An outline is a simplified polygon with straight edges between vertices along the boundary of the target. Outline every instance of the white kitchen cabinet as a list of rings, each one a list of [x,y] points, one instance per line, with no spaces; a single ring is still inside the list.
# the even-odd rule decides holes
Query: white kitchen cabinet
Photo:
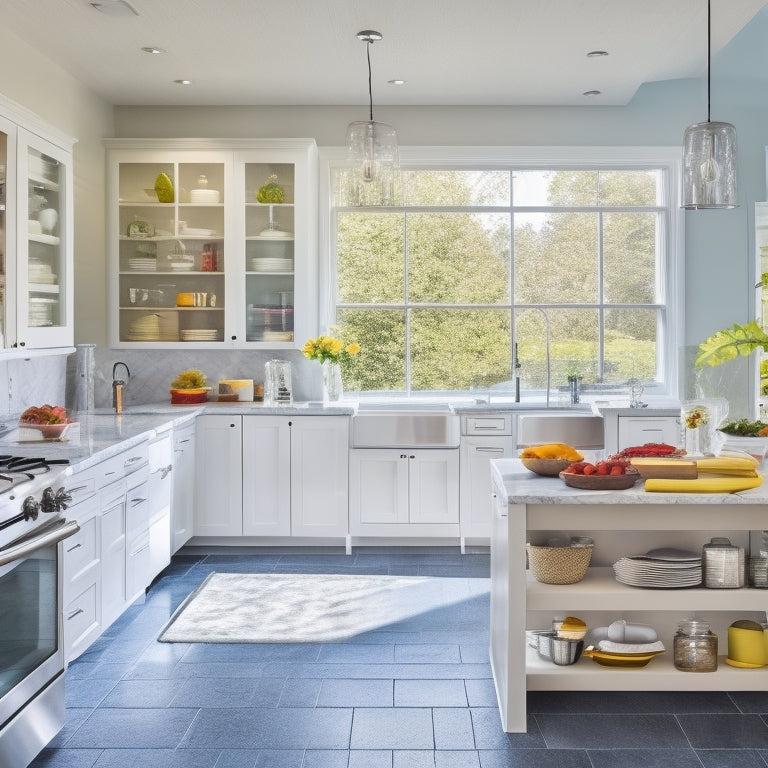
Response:
[[[269,140],[144,140],[108,139],[108,236],[110,247],[109,335],[111,347],[148,347],[267,348],[295,347],[316,330],[317,157],[314,140],[301,139]],[[273,203],[258,202],[258,189],[274,178],[281,191]],[[160,173],[173,185],[166,202],[159,200],[153,186]]]
[[[348,530],[348,418],[344,416],[244,416],[243,437],[243,535],[250,536],[345,537]]]
[[[243,432],[243,502],[242,506],[243,534],[250,536],[290,536],[291,530],[291,416],[245,416]]]
[[[681,444],[681,425],[679,416],[661,416],[657,417],[625,416],[619,415],[618,420],[618,451],[631,446],[637,446],[649,443],[665,443],[670,445],[677,446]]]
[[[442,536],[459,537],[459,449],[403,449],[353,449],[350,453],[350,533],[354,536]]]
[[[172,505],[171,530],[171,554],[177,551],[193,536],[194,516],[195,468],[195,424],[191,423],[173,431],[173,442]]]
[[[478,543],[487,544],[490,539],[492,524],[492,506],[490,461],[494,459],[513,458],[516,454],[513,436],[496,436],[490,435],[485,437],[475,436],[462,437],[460,459],[461,464],[460,489],[461,541],[472,540]]]
[[[196,537],[221,536],[243,536],[242,416],[228,415],[202,415],[197,418],[196,443],[196,460],[195,515],[194,532]]]
[[[63,566],[63,630],[65,658],[68,662],[78,657],[101,634],[101,565],[99,501],[92,475],[87,477],[74,476],[66,486],[72,500],[65,514],[68,519],[76,520],[80,527],[79,532],[59,544]]]
[[[298,537],[333,537],[346,536],[348,529],[349,419],[345,416],[302,416],[291,419],[291,535]]]
[[[102,630],[108,627],[124,612],[126,605],[126,595],[125,574],[126,532],[125,527],[126,489],[124,480],[118,480],[102,488],[100,495],[101,516],[100,523],[101,579],[101,602]]]
[[[164,569],[170,564],[172,487],[174,466],[173,459],[173,443],[171,431],[167,431],[156,436],[148,445],[149,472],[149,484],[148,488],[149,506],[148,532],[149,536],[149,571],[146,586]]]
[[[29,113],[0,97],[0,321],[1,347],[5,352],[70,347],[73,343],[73,222],[72,139],[51,128]]]

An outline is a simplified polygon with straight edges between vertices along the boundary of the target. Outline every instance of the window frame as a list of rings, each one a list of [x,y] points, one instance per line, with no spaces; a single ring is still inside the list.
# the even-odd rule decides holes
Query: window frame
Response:
[[[562,147],[499,147],[413,146],[400,148],[400,167],[404,170],[525,170],[570,169],[625,170],[660,169],[667,175],[663,191],[668,197],[659,202],[662,211],[659,237],[662,248],[658,290],[665,320],[658,337],[660,382],[646,387],[645,395],[679,398],[681,355],[684,348],[685,286],[684,210],[679,207],[681,163],[681,148],[668,146]],[[345,166],[346,149],[341,147],[319,148],[319,252],[318,289],[319,329],[326,330],[334,323],[336,306],[335,212],[331,187],[333,169]],[[537,211],[537,206],[513,206],[512,211]],[[564,206],[563,211],[576,210],[597,211],[599,206],[580,208]],[[432,393],[410,392],[414,398]],[[481,211],[494,212],[494,208],[483,207]],[[414,210],[435,210],[428,207]],[[463,209],[470,212],[475,209],[468,207]]]

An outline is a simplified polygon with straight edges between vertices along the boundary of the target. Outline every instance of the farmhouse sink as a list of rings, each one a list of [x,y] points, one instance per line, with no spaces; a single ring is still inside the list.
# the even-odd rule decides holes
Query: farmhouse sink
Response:
[[[458,448],[460,439],[460,418],[447,406],[432,408],[428,406],[395,409],[387,406],[359,410],[352,418],[352,448]]]
[[[603,416],[579,413],[561,413],[553,414],[519,415],[517,443],[522,447],[554,442],[564,443],[576,448],[598,450],[604,449],[605,440]]]

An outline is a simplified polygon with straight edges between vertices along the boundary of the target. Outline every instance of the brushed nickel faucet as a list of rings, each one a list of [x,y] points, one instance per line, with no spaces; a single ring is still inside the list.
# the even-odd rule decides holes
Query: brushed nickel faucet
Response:
[[[125,380],[115,378],[118,366],[123,366],[125,369],[127,378],[130,379],[130,372],[127,364],[121,361],[116,361],[113,366],[112,377],[112,405],[116,413],[120,414],[123,410],[123,391],[126,384]]]

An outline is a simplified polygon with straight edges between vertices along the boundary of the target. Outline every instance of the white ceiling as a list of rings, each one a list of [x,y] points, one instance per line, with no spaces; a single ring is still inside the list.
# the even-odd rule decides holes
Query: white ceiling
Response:
[[[374,105],[625,105],[643,82],[701,76],[706,68],[706,0],[373,0],[128,0],[140,15],[116,16],[95,11],[88,0],[2,0],[2,25],[61,66],[113,105],[368,105],[366,45],[355,37],[359,30],[374,29],[385,37],[371,46]],[[737,34],[768,0],[712,0],[712,48],[715,53]],[[165,48],[163,56],[141,52],[141,46]],[[608,50],[608,57],[586,58],[587,51]],[[386,83],[396,77],[407,81],[401,87]],[[175,85],[174,79],[191,79],[190,86]],[[600,96],[584,97],[583,91],[601,90]]]

